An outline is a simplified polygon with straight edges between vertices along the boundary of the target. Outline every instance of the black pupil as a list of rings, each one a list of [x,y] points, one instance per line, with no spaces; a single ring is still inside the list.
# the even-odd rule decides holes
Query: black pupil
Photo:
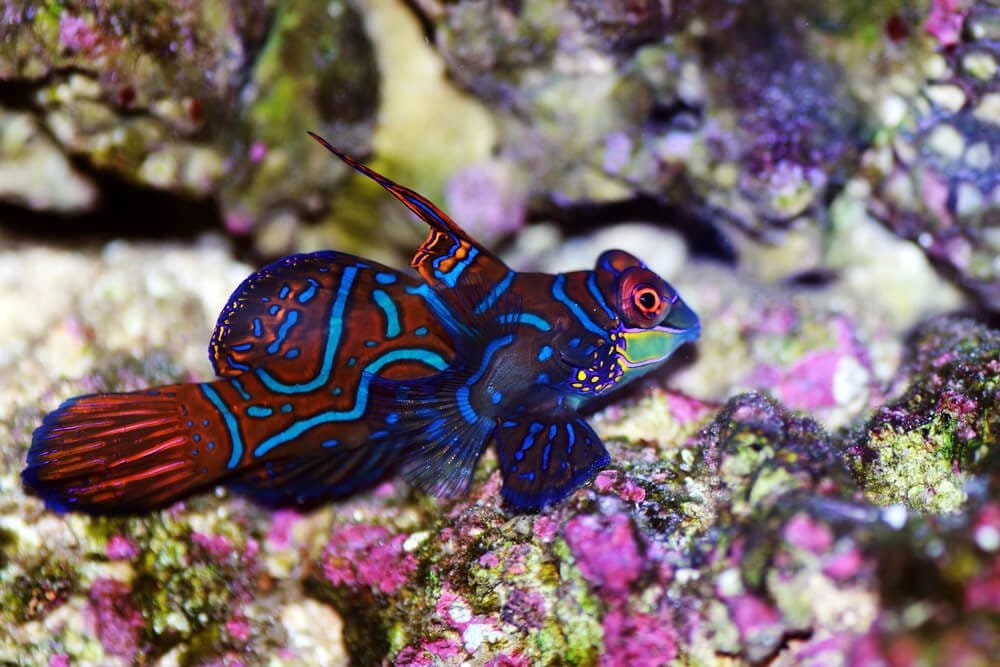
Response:
[[[655,296],[652,292],[648,291],[643,291],[639,296],[639,302],[641,306],[645,309],[651,309],[655,306],[656,300]]]

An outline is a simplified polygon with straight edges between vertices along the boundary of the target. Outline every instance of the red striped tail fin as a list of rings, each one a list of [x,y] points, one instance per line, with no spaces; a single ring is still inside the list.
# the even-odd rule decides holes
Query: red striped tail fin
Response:
[[[216,452],[200,452],[190,427],[191,421],[176,394],[186,387],[178,385],[151,391],[115,394],[96,394],[70,399],[46,417],[34,434],[22,479],[25,485],[45,501],[49,508],[59,512],[72,511],[112,514],[139,512],[162,505],[213,481],[217,467],[210,463]]]

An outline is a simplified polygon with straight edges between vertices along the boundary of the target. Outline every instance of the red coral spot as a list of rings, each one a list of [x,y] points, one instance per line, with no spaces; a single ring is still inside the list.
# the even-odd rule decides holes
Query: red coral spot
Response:
[[[903,19],[898,14],[894,14],[887,19],[884,27],[886,35],[893,42],[899,42],[907,38],[909,34],[909,28]]]
[[[202,103],[197,99],[193,98],[188,101],[188,114],[190,119],[193,123],[198,124],[202,121],[203,113]]]
[[[118,97],[117,102],[119,107],[124,108],[130,107],[135,100],[136,96],[136,91],[134,87],[130,85],[123,85],[118,91]]]

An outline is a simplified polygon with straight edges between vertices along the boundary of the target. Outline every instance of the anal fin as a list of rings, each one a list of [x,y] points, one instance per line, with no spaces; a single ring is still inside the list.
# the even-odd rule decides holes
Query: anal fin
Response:
[[[295,505],[307,507],[335,498],[345,496],[370,486],[385,476],[390,471],[393,461],[392,451],[369,443],[361,447],[350,447],[342,443],[336,446],[323,448],[318,454],[307,456],[281,457],[260,462],[245,468],[229,478],[228,483],[235,490],[265,505],[278,506]]]

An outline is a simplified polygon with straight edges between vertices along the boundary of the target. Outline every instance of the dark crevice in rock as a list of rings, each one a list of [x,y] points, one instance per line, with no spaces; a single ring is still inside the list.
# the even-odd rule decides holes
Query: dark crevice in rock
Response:
[[[528,221],[551,221],[569,233],[578,234],[597,230],[612,224],[627,222],[649,222],[673,229],[682,235],[694,255],[733,264],[737,261],[736,249],[721,229],[711,221],[667,202],[663,198],[642,194],[630,198],[611,202],[591,202],[587,201],[563,203],[550,201],[529,211]]]
[[[421,32],[427,42],[431,44],[435,44],[436,34],[436,25],[433,18],[421,7],[422,3],[421,0],[403,0],[403,4],[410,12],[420,25]]]
[[[217,202],[213,199],[185,197],[130,181],[115,173],[99,169],[84,157],[70,155],[69,160],[76,171],[94,183],[100,195],[99,201],[92,211],[73,215],[50,211],[38,211],[8,202],[0,202],[0,225],[20,236],[51,241],[58,243],[105,242],[115,239],[168,239],[189,240],[209,231],[225,232],[223,221]]]

